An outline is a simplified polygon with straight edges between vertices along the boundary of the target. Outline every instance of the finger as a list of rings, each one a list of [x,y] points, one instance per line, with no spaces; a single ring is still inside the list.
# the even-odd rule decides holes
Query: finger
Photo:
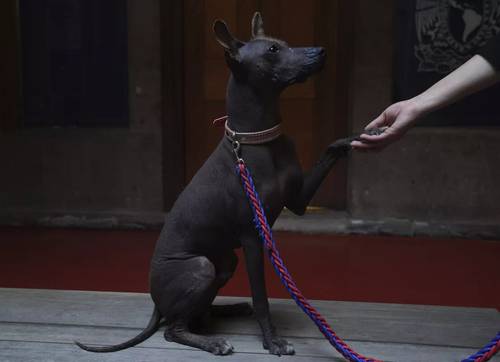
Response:
[[[353,141],[351,141],[350,146],[353,148],[363,148],[365,144],[362,142],[355,140]]]
[[[390,138],[390,134],[387,134],[383,133],[379,135],[360,134],[359,139],[362,142],[372,143],[376,143],[381,142],[389,138]]]
[[[352,146],[352,151],[358,153],[356,152],[366,153],[370,151],[368,148],[363,148],[363,146]]]
[[[356,150],[369,150],[378,147],[376,144],[364,143],[365,142],[356,141],[352,141],[351,143],[351,147]]]
[[[370,135],[362,134],[356,141],[360,143],[355,145],[357,146],[365,148],[382,148],[393,142],[397,139],[394,135],[388,134],[374,135]]]
[[[374,134],[364,133],[360,135],[359,140],[363,142],[370,142],[374,143],[385,142],[392,142],[401,137],[400,131],[398,127],[393,126],[389,127],[382,127],[383,132],[379,134]]]
[[[367,144],[361,143],[358,145],[353,145],[352,148],[354,152],[371,153],[377,153],[381,151],[388,146],[385,144],[381,145]]]
[[[386,125],[386,117],[385,113],[382,113],[375,119],[366,126],[365,129],[368,129],[380,127]]]

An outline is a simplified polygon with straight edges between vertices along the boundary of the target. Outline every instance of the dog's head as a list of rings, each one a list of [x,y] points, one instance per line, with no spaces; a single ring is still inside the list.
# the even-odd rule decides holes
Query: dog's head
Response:
[[[217,41],[224,47],[227,64],[236,80],[245,82],[257,89],[272,89],[280,91],[293,84],[305,81],[308,77],[322,68],[326,57],[324,48],[316,47],[306,47],[292,48],[284,41],[266,36],[261,15],[257,11],[252,20],[252,37],[250,41],[243,42],[234,37],[229,31],[225,22],[218,20],[214,22],[214,30]]]

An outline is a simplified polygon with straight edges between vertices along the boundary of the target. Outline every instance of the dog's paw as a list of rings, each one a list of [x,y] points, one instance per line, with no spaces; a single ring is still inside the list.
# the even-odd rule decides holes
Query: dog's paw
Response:
[[[350,141],[349,139],[341,139],[329,145],[327,149],[328,152],[335,155],[339,157],[343,157],[347,155],[350,151],[351,150]]]
[[[291,355],[295,354],[295,351],[293,346],[291,343],[284,339],[276,337],[267,342],[265,341],[264,340],[263,345],[264,349],[268,350],[270,354],[277,355],[277,356],[286,355]]]
[[[208,350],[209,351],[215,355],[227,355],[231,354],[234,350],[234,347],[228,342],[224,339],[220,338],[214,338],[210,343]]]

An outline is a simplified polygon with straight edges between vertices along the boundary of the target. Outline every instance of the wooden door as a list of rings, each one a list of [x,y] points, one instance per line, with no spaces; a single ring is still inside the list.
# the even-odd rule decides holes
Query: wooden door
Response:
[[[212,26],[215,19],[220,18],[226,21],[232,33],[243,41],[250,39],[250,22],[255,10],[262,13],[266,34],[286,40],[292,46],[324,46],[327,50],[328,58],[326,67],[321,73],[302,84],[295,85],[284,92],[281,102],[281,109],[285,132],[295,140],[301,164],[305,170],[310,168],[317,160],[323,149],[335,139],[344,136],[347,131],[347,93],[338,91],[347,85],[347,69],[340,69],[349,47],[344,44],[345,35],[340,36],[341,19],[349,9],[338,0],[267,0],[189,0],[184,3],[184,22],[185,48],[184,52],[185,78],[185,128],[186,182],[191,178],[207,157],[221,138],[222,129],[211,126],[212,119],[225,115],[225,90],[229,72],[224,61],[223,50],[213,37]],[[325,182],[313,201],[313,205],[344,209],[346,197],[346,164],[340,164]],[[342,47],[342,52],[337,51]]]

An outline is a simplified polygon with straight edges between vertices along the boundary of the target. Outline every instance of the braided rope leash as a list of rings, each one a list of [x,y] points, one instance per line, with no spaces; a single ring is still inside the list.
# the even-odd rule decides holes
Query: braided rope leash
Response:
[[[321,315],[309,302],[303,295],[296,285],[282,260],[278,250],[277,250],[270,226],[250,173],[243,160],[238,156],[239,146],[234,150],[238,160],[237,167],[237,171],[240,176],[245,192],[250,204],[254,217],[254,223],[265,246],[272,265],[279,277],[282,283],[288,291],[296,303],[309,317],[316,325],[334,348],[349,361],[354,362],[383,362],[380,360],[366,357],[357,353],[350,347],[335,333],[327,322]],[[500,331],[495,338],[475,354],[462,361],[463,362],[485,362],[492,358],[500,348]]]
[[[382,362],[382,361],[362,356],[354,351],[339,337],[335,333],[326,321],[301,293],[284,264],[277,249],[276,248],[271,229],[267,220],[263,207],[248,169],[243,161],[239,159],[237,170],[240,176],[254,215],[254,222],[268,252],[272,264],[275,270],[285,287],[297,304],[309,317],[316,325],[336,350],[348,360],[354,362]]]
[[[487,361],[493,357],[500,349],[500,332],[498,332],[496,336],[487,344],[480,350],[476,353],[463,360],[462,362],[482,362]]]

